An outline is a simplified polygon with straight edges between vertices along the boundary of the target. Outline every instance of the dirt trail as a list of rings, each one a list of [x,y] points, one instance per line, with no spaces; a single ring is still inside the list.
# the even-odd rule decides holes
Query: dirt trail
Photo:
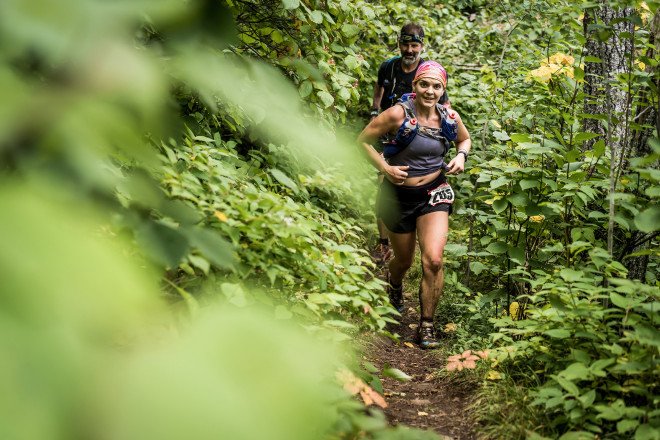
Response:
[[[396,368],[413,377],[410,381],[403,383],[390,378],[382,378],[384,393],[388,406],[384,411],[391,425],[403,425],[421,429],[431,430],[447,440],[476,440],[475,425],[468,417],[469,395],[473,391],[450,383],[448,379],[439,377],[436,372],[445,366],[444,360],[434,350],[422,350],[413,342],[419,320],[417,295],[410,292],[404,292],[406,307],[398,325],[393,325],[389,331],[400,334],[400,343],[396,344],[390,339],[384,338],[374,342],[370,361],[381,369],[388,361],[391,367]]]

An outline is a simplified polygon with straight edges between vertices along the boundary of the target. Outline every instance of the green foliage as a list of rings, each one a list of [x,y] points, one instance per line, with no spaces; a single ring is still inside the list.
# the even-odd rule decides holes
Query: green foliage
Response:
[[[659,305],[660,289],[624,279],[613,279],[611,288],[594,288],[595,277],[585,272],[574,274],[565,269],[558,277],[549,277],[541,283],[542,288],[530,298],[534,306],[528,308],[529,319],[513,321],[509,318],[496,320],[496,325],[502,328],[492,336],[498,344],[506,345],[493,357],[509,367],[505,368],[516,382],[529,374],[528,366],[534,369],[535,380],[541,385],[530,394],[533,406],[540,405],[554,433],[573,431],[587,431],[595,434],[616,433],[623,438],[630,438],[631,433],[657,427],[660,422],[657,392],[660,382],[657,357],[660,335],[657,329],[657,313]],[[609,297],[615,307],[603,308],[602,300]]]
[[[625,124],[630,133],[650,135],[648,152],[632,158],[632,148],[624,152],[629,162],[616,160],[615,192],[609,196],[611,153],[608,140],[583,130],[584,119],[607,121],[606,115],[585,115],[582,105],[587,98],[604,102],[604,93],[589,98],[583,94],[585,50],[582,24],[577,20],[583,10],[558,2],[537,2],[533,5],[508,6],[493,11],[510,19],[496,31],[485,21],[475,29],[484,52],[503,57],[501,65],[484,60],[480,77],[467,72],[459,75],[469,81],[452,100],[461,112],[462,97],[469,109],[487,108],[476,115],[471,133],[479,142],[471,154],[472,168],[460,184],[468,200],[458,213],[469,217],[472,240],[462,267],[469,263],[469,290],[479,292],[470,302],[469,311],[457,323],[455,348],[482,349],[480,341],[462,330],[475,321],[484,323],[481,331],[490,332],[489,348],[496,348],[497,367],[486,374],[484,396],[498,395],[489,410],[479,409],[480,417],[496,425],[485,429],[492,438],[520,438],[534,432],[554,438],[607,437],[618,438],[645,438],[657,429],[659,403],[653,395],[658,386],[657,343],[657,317],[651,312],[657,303],[657,199],[657,152],[653,150],[657,135],[653,127],[635,123],[632,118],[657,98],[657,89],[647,89],[645,67],[633,62],[632,75],[618,77],[614,86],[631,92],[629,113],[615,115],[614,124]],[[625,280],[627,260],[640,255],[651,255],[646,270],[646,284]],[[608,252],[609,197],[615,198],[613,253]],[[646,250],[632,254],[635,235],[646,232]],[[531,428],[508,430],[512,414],[528,420],[516,422]],[[638,48],[648,43],[647,35],[642,29],[636,35]],[[530,390],[522,398],[511,399],[511,388]],[[526,311],[509,316],[512,303]],[[657,52],[647,65],[657,66]],[[523,409],[531,403],[539,409]],[[634,309],[633,303],[650,310]]]
[[[64,439],[77,436],[145,439],[190,437],[195,438],[316,438],[328,431],[338,416],[329,409],[329,401],[350,402],[347,395],[332,379],[340,347],[305,334],[291,321],[276,320],[272,308],[246,309],[207,307],[196,319],[183,326],[176,326],[177,315],[159,298],[156,271],[145,270],[135,257],[132,243],[113,237],[103,225],[103,213],[68,198],[66,188],[52,187],[50,197],[44,197],[38,188],[3,185],[0,198],[5,210],[0,220],[0,258],[3,283],[0,295],[2,305],[0,346],[3,354],[1,407],[6,417],[0,425],[0,436],[7,439],[39,438]]]
[[[628,111],[610,115],[610,124],[626,126],[626,137],[651,139],[614,162],[614,191],[610,194],[612,152],[609,141],[583,129],[585,120],[608,121],[608,115],[584,112],[584,100],[604,102],[606,89],[584,95],[585,64],[602,62],[584,51],[588,37],[602,42],[614,34],[612,24],[592,24],[587,35],[579,16],[596,4],[576,5],[554,0],[520,3],[465,1],[447,7],[423,2],[348,2],[343,0],[193,1],[142,1],[108,5],[88,0],[67,0],[55,7],[42,0],[9,0],[0,5],[0,38],[13,44],[0,46],[0,164],[3,213],[0,217],[3,327],[6,364],[3,438],[68,438],[76,436],[278,438],[429,438],[433,434],[388,428],[381,412],[365,409],[328,379],[338,366],[333,345],[320,342],[325,336],[341,340],[362,330],[383,332],[393,313],[362,247],[371,233],[374,177],[351,145],[369,107],[377,65],[397,54],[396,37],[402,24],[414,17],[426,28],[426,57],[442,62],[449,72],[449,96],[474,137],[468,175],[451,178],[458,197],[445,257],[446,293],[438,312],[457,327],[450,337],[456,351],[494,348],[497,365],[486,371],[485,393],[504,405],[481,413],[484,419],[502,421],[488,433],[498,438],[525,436],[525,426],[535,426],[536,436],[652,439],[658,428],[658,210],[660,145],[653,127],[639,118],[657,99],[658,51],[642,9],[625,19],[640,28],[618,37],[636,44],[630,72],[613,78],[609,86],[630,92]],[[649,257],[644,282],[625,280],[625,264],[637,257]],[[615,199],[612,252],[608,249],[609,198]],[[524,312],[511,314],[513,300]],[[163,293],[172,307],[163,308]],[[317,337],[311,342],[302,327]]]
[[[363,241],[361,230],[352,218],[340,216],[348,214],[347,206],[339,204],[331,211],[326,201],[332,193],[324,192],[322,172],[312,176],[299,175],[290,177],[278,168],[276,147],[269,145],[264,153],[252,149],[249,161],[240,158],[236,141],[224,142],[217,134],[215,140],[204,136],[187,137],[181,145],[161,143],[163,186],[170,199],[195,206],[200,218],[198,222],[207,231],[214,231],[229,241],[235,262],[226,272],[226,277],[264,289],[270,289],[273,296],[303,306],[293,308],[299,313],[324,317],[323,325],[349,327],[353,325],[347,319],[371,329],[384,330],[391,309],[383,296],[382,282],[369,280],[371,263],[365,251],[358,249]],[[181,265],[180,284],[190,291],[208,288],[206,280],[195,275],[208,275],[214,262],[200,247],[200,252],[188,253],[186,262]],[[344,182],[346,194],[351,192],[350,182]],[[342,184],[338,181],[338,192]]]

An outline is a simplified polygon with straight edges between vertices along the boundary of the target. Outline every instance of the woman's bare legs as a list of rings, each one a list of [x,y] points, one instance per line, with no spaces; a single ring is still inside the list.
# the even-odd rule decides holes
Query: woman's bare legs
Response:
[[[394,233],[388,230],[390,244],[393,250],[393,256],[390,261],[388,266],[390,274],[391,283],[395,285],[400,285],[407,271],[412,265],[414,261],[415,251],[415,232],[405,233]]]
[[[444,283],[443,258],[444,249],[447,242],[448,226],[448,212],[439,211],[420,216],[417,220],[417,230],[421,253],[423,275],[421,284],[420,297],[420,312],[422,320],[433,320],[434,314],[441,295]]]

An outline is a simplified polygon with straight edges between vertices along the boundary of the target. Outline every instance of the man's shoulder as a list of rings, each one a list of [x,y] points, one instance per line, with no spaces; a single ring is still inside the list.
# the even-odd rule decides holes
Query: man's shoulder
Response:
[[[396,56],[382,62],[380,65],[379,70],[383,70],[393,63],[396,64],[398,60],[399,61],[401,57],[400,56]]]

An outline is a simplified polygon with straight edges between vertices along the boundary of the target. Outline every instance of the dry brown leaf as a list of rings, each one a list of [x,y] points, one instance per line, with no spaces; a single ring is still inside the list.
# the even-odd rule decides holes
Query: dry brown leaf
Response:
[[[360,394],[365,405],[369,406],[373,404],[373,401],[370,397],[368,393],[361,389]]]
[[[354,376],[354,375],[351,371],[344,369],[340,369],[336,374],[337,379],[343,384],[343,388],[352,395],[356,395],[365,385],[362,380]]]
[[[344,369],[339,369],[336,374],[336,378],[343,384],[343,388],[352,395],[355,395],[359,393],[365,405],[369,406],[375,404],[383,408],[387,408],[387,404],[385,400],[380,394],[364,383],[361,379],[356,377],[351,371]]]
[[[372,404],[376,404],[382,408],[386,408],[387,404],[384,398],[377,392],[370,387],[365,384],[365,389],[360,392],[361,395],[365,404],[368,406]]]

